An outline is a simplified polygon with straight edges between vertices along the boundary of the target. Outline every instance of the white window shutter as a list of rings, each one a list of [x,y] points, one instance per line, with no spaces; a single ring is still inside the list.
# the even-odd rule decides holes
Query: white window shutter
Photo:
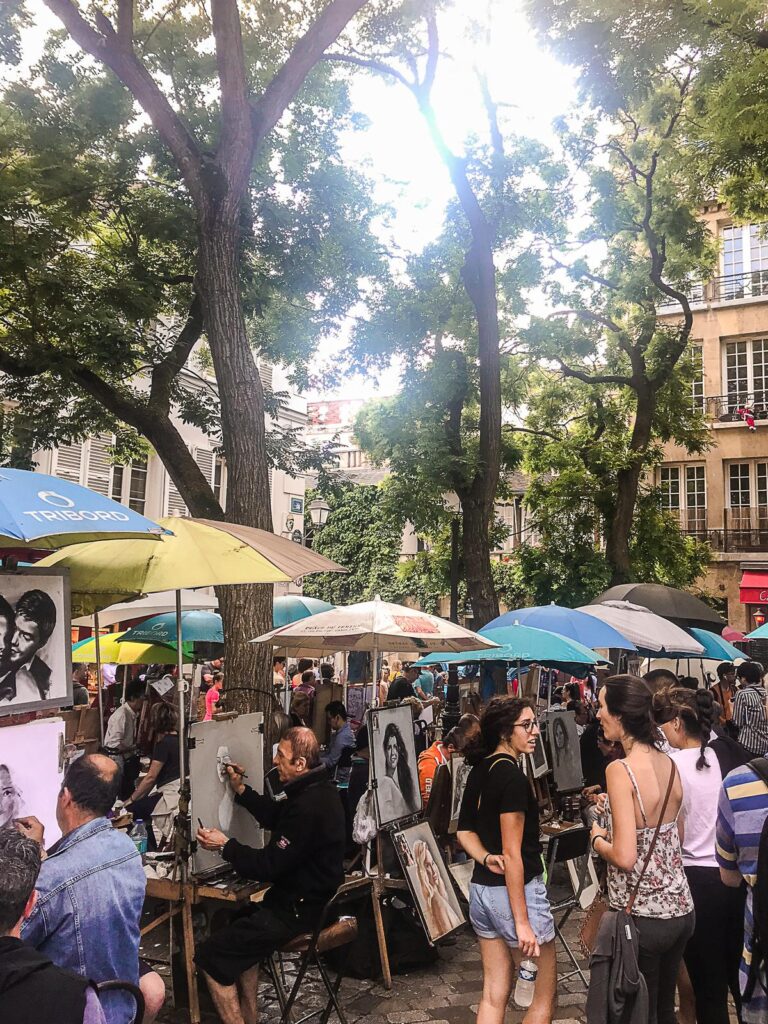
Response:
[[[258,371],[263,387],[267,390],[271,391],[273,388],[273,365],[265,360],[259,358],[258,363]]]
[[[83,443],[70,444],[56,449],[56,455],[54,475],[62,479],[81,484],[81,473],[83,458]]]
[[[112,473],[111,452],[112,436],[108,434],[101,434],[90,439],[88,443],[89,447],[86,480],[86,486],[95,491],[106,496],[110,496]]]
[[[213,485],[214,467],[214,453],[208,449],[198,448],[195,452],[194,457],[196,462],[207,481],[211,486]]]
[[[169,476],[167,476],[166,516],[180,516],[185,517],[189,516],[188,510],[177,488]]]

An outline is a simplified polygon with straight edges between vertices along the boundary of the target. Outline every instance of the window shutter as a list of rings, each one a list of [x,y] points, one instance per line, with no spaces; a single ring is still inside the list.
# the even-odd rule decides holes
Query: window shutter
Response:
[[[258,371],[264,389],[271,391],[273,390],[273,365],[265,360],[259,359],[258,362]]]
[[[209,484],[213,485],[214,453],[207,449],[198,448],[195,452],[194,458],[201,471]]]
[[[81,483],[81,474],[83,446],[80,442],[76,444],[63,446],[57,449],[56,456],[56,466],[54,475],[62,479],[77,483]]]
[[[166,515],[171,516],[181,516],[186,517],[190,514],[178,490],[169,476],[167,479],[168,484],[166,502]]]
[[[89,488],[105,496],[109,496],[111,487],[112,466],[110,449],[112,444],[112,436],[108,434],[101,434],[90,439],[86,483]]]

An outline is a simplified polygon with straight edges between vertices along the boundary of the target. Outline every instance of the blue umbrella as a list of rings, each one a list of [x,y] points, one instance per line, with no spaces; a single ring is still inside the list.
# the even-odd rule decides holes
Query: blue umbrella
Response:
[[[763,639],[768,638],[768,622],[754,630],[746,635],[744,639],[748,640]],[[738,657],[744,658],[744,653],[740,651]]]
[[[553,667],[564,665],[573,666],[591,666],[598,660],[594,651],[576,641],[552,632],[518,624],[499,628],[483,628],[482,635],[500,645],[496,648],[452,654],[435,653],[417,661],[415,665],[427,665],[439,662],[454,663],[490,661],[510,661],[524,663],[534,662]]]
[[[278,628],[321,612],[333,610],[335,606],[327,602],[299,595],[286,595],[275,598],[273,604],[273,628]]]
[[[721,636],[701,628],[691,627],[689,631],[704,647],[704,654],[697,656],[700,658],[723,661],[731,661],[744,658],[744,653]],[[690,659],[690,654],[681,656]]]
[[[55,549],[71,544],[126,538],[147,539],[171,532],[129,508],[87,488],[63,479],[35,472],[2,468],[0,472],[0,547]]]
[[[224,644],[224,637],[221,616],[214,612],[195,610],[181,612],[183,644],[199,642]],[[127,631],[122,637],[120,642],[154,643],[175,645],[177,640],[177,613],[165,613],[151,618]]]
[[[635,651],[635,645],[614,627],[578,610],[566,608],[553,603],[549,605],[523,608],[505,613],[490,622],[478,632],[485,634],[490,630],[513,625],[516,621],[520,624],[553,632],[580,643],[589,648],[612,648]]]

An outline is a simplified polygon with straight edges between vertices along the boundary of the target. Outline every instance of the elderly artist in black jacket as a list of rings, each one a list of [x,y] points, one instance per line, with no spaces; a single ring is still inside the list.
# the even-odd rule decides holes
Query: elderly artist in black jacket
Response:
[[[196,964],[204,973],[217,1010],[224,1024],[257,1024],[258,963],[299,934],[312,931],[324,904],[342,883],[345,842],[345,817],[338,791],[320,761],[319,745],[311,730],[299,727],[290,729],[279,743],[274,761],[287,798],[278,802],[256,793],[242,782],[242,769],[237,765],[227,766],[236,802],[247,809],[272,834],[268,845],[260,851],[246,846],[216,829],[199,828],[196,839],[203,848],[219,852],[242,876],[273,884],[263,900],[207,939],[196,952]]]

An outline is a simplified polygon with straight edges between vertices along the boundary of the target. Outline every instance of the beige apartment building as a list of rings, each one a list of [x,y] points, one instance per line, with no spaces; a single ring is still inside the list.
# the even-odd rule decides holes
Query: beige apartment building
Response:
[[[703,583],[703,590],[724,602],[723,610],[732,626],[746,632],[760,624],[760,615],[768,615],[768,224],[734,225],[723,205],[711,204],[702,215],[720,242],[719,271],[711,281],[691,283],[688,292],[694,319],[691,340],[697,371],[692,397],[693,405],[704,412],[711,434],[712,448],[702,456],[691,456],[675,445],[666,446],[664,463],[656,471],[666,507],[678,514],[684,531],[710,541],[714,560]],[[670,303],[660,310],[661,316],[675,317],[680,306]]]

